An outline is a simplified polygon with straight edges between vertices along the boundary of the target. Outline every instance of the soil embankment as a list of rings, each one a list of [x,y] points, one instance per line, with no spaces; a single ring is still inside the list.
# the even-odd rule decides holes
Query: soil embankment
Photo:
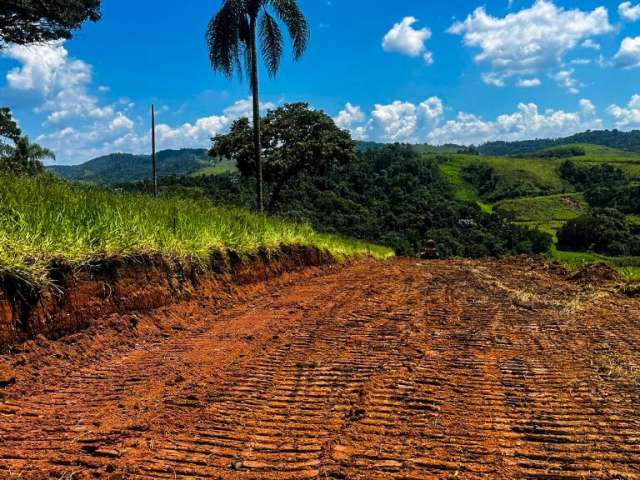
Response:
[[[211,254],[209,265],[187,264],[169,260],[160,255],[144,255],[101,259],[75,269],[64,263],[53,263],[50,269],[51,286],[41,290],[14,276],[0,276],[0,353],[20,343],[41,336],[54,339],[85,329],[93,323],[114,313],[124,313],[149,310],[185,300],[219,294],[230,286],[263,281],[284,273],[307,267],[331,264],[333,260],[330,255],[313,248],[299,247],[283,247],[278,251],[269,255],[265,252],[243,258],[232,252]]]
[[[225,298],[200,298],[137,314],[115,314],[81,332],[52,341],[41,338],[22,344],[20,352],[0,358],[15,369],[17,382],[0,390],[0,478],[149,479],[405,479],[639,479],[640,471],[640,299],[598,271],[576,277],[534,261],[419,261],[399,259],[384,263],[365,261],[341,267],[307,269],[272,280],[233,287]],[[121,329],[99,329],[110,321]]]

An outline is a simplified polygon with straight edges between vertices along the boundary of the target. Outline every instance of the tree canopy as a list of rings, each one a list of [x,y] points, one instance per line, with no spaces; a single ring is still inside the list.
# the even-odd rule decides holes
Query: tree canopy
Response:
[[[284,185],[302,173],[306,175],[322,175],[341,164],[355,160],[355,145],[349,133],[338,128],[332,119],[324,112],[311,109],[307,103],[296,103],[285,105],[268,113],[261,121],[265,181],[274,184],[268,209],[273,210]],[[215,136],[210,154],[215,157],[235,160],[238,168],[243,176],[254,176],[256,169],[255,156],[253,151],[252,132],[248,119],[243,118],[234,122],[228,134]]]
[[[72,32],[80,27],[82,23],[88,20],[93,22],[100,20],[100,0],[3,0],[0,4],[0,50],[4,44],[12,43],[22,45],[52,41],[71,38]]]

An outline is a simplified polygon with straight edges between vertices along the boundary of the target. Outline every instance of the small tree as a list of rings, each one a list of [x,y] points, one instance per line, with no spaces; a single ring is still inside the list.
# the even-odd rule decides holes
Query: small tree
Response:
[[[85,20],[96,21],[100,20],[100,0],[1,0],[0,5],[0,50],[4,43],[13,43],[21,45],[51,41],[71,38],[73,30],[78,29]]]
[[[256,169],[257,191],[257,203],[259,210],[263,210],[263,189],[259,100],[258,51],[256,41],[259,34],[263,57],[269,74],[274,77],[279,67],[284,48],[283,34],[275,17],[279,18],[286,27],[292,39],[294,58],[299,59],[306,49],[309,36],[309,28],[306,20],[295,0],[225,0],[222,8],[210,22],[207,33],[207,39],[212,67],[231,77],[235,68],[241,76],[243,70],[241,57],[244,61],[244,69],[250,78],[253,101],[253,145]],[[276,15],[271,15],[270,10]]]
[[[268,113],[261,122],[264,163],[264,180],[272,185],[268,209],[273,213],[283,187],[301,174],[312,175],[321,175],[336,166],[356,160],[355,145],[349,133],[337,127],[332,119],[322,111],[310,109],[305,102],[285,105]],[[254,176],[256,171],[256,162],[252,142],[252,129],[247,118],[243,118],[234,122],[228,134],[214,137],[210,155],[216,158],[234,159],[242,176]]]
[[[44,171],[42,160],[48,158],[55,159],[55,154],[50,150],[37,144],[32,144],[26,136],[22,136],[16,141],[15,146],[10,146],[5,149],[4,154],[0,156],[0,168],[16,175],[36,175]]]

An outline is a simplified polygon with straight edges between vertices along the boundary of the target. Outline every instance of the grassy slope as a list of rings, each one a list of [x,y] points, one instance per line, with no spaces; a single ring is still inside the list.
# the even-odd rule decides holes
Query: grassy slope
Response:
[[[327,250],[339,258],[369,254],[379,257],[391,256],[392,252],[388,249],[330,235],[319,234],[307,226],[290,223],[236,209],[215,207],[208,201],[197,201],[172,198],[156,199],[148,196],[120,194],[95,187],[74,186],[47,176],[37,179],[0,176],[0,271],[17,273],[34,282],[46,282],[47,264],[54,258],[62,258],[74,264],[81,264],[99,256],[158,252],[172,257],[206,261],[212,250],[232,249],[241,254],[253,253],[261,247],[271,251],[284,244],[314,246]]]
[[[475,201],[485,210],[495,210],[513,214],[518,223],[531,226],[554,235],[566,221],[576,218],[588,207],[581,194],[571,192],[572,188],[558,176],[557,169],[565,160],[571,160],[577,163],[605,163],[612,164],[620,168],[633,178],[640,179],[640,154],[621,151],[606,147],[586,144],[574,144],[585,149],[587,155],[561,159],[516,158],[462,155],[448,155],[449,161],[440,163],[440,167],[456,190],[457,197],[463,200]],[[548,186],[551,195],[535,197],[527,197],[505,200],[490,205],[482,201],[474,187],[463,179],[462,170],[465,166],[475,162],[486,163],[505,175],[518,175],[521,169],[535,176],[541,184]],[[558,251],[554,246],[550,255],[555,259],[574,266],[590,262],[604,262],[616,267],[629,279],[640,279],[640,258],[614,258],[596,254]]]

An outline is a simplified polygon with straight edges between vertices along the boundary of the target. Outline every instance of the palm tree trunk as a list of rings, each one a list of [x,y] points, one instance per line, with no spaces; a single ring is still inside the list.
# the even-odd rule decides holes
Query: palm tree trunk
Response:
[[[257,193],[257,203],[259,211],[263,213],[263,174],[261,150],[260,113],[258,68],[256,38],[256,18],[252,17],[250,25],[251,45],[251,84],[253,100],[253,126],[256,169]]]

